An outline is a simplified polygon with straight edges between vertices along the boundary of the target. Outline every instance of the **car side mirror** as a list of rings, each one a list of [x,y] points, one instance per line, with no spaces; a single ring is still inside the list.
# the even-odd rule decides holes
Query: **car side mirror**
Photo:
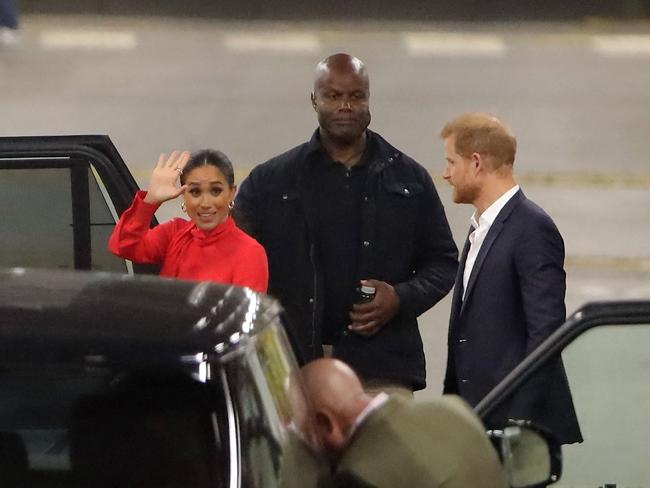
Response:
[[[491,430],[487,431],[489,437],[499,452],[510,487],[515,488],[542,488],[554,483],[560,479],[562,469],[560,445],[550,431],[528,421],[510,420],[508,425],[501,430]]]

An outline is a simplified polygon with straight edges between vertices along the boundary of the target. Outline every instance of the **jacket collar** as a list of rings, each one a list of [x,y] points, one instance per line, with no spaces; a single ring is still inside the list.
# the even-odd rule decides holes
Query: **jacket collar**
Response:
[[[366,129],[367,141],[368,147],[371,152],[371,158],[369,161],[370,166],[373,170],[378,171],[391,164],[402,154],[382,137],[373,131]],[[319,128],[316,128],[310,139],[306,145],[306,153],[307,157],[311,162],[317,159],[310,157],[324,151],[320,138]]]
[[[510,216],[513,210],[526,198],[522,191],[518,190],[499,212],[488,232],[478,254],[470,275],[465,293],[465,297],[460,307],[460,314],[471,297],[471,293],[475,284],[481,268],[492,246],[503,228],[505,223]],[[462,298],[462,275],[469,246],[467,241],[461,257],[461,261],[458,272],[460,276],[460,285],[457,278],[456,286],[460,286],[459,293]]]

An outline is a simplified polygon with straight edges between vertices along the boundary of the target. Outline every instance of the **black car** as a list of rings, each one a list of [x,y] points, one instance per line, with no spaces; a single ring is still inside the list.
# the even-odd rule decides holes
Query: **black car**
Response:
[[[128,207],[138,186],[107,136],[65,136],[61,137],[0,138],[0,202],[4,211],[0,226],[0,267],[14,267],[0,271],[0,486],[59,487],[276,487],[311,487],[308,466],[316,461],[302,448],[294,427],[304,424],[305,401],[296,378],[297,363],[283,327],[281,306],[274,300],[241,287],[180,281],[145,275],[156,272],[156,267],[136,265],[109,254],[105,245],[119,215]],[[560,451],[546,432],[521,420],[489,433],[499,450],[513,486],[543,486],[560,477]]]
[[[278,303],[248,289],[151,277],[140,277],[103,273],[25,270],[19,268],[0,272],[0,482],[1,486],[148,486],[201,487],[278,486],[289,425],[300,396],[287,397],[289,376],[296,368],[280,322]]]
[[[308,433],[305,414],[307,407],[296,375],[297,364],[282,327],[281,308],[276,300],[236,286],[111,273],[14,268],[0,271],[0,487],[203,487],[314,487],[319,464],[295,434],[295,426]],[[523,423],[490,433],[502,453],[514,486],[543,486],[559,472],[557,448]]]

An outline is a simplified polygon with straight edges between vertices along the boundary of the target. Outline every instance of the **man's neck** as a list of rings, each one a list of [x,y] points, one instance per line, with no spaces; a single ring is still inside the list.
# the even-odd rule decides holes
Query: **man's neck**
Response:
[[[475,217],[477,221],[482,214],[495,202],[503,195],[517,184],[513,177],[501,178],[495,179],[489,184],[484,186],[479,196],[474,203],[476,209],[476,213]]]
[[[320,132],[320,138],[322,146],[332,159],[341,163],[350,168],[358,163],[361,159],[365,150],[367,142],[366,132],[364,131],[360,137],[354,141],[348,144],[343,144],[332,139],[321,129]]]

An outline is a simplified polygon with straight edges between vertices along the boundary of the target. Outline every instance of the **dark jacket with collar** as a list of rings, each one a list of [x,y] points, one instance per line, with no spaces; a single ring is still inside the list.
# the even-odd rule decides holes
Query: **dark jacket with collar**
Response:
[[[500,211],[488,232],[478,254],[470,275],[463,301],[463,272],[470,245],[468,240],[463,250],[453,295],[448,342],[448,358],[444,392],[458,394],[474,406],[529,353],[564,323],[566,279],[564,268],[564,243],[556,226],[548,214],[518,191]],[[582,440],[562,360],[558,359],[528,381],[501,409],[485,421],[489,426],[503,425],[507,418],[533,420],[551,429],[564,444]]]
[[[419,389],[425,386],[425,360],[416,318],[444,297],[451,288],[457,267],[457,252],[442,205],[427,169],[393,147],[378,134],[367,131],[374,145],[363,198],[361,239],[359,244],[358,277],[378,279],[393,284],[400,298],[400,313],[373,337],[365,338],[345,331],[335,349],[335,355],[348,363],[364,378],[375,378],[400,381]],[[320,147],[316,132],[309,142],[298,146],[256,167],[239,187],[234,214],[239,226],[257,239],[267,250],[270,274],[269,293],[279,299],[285,308],[295,345],[305,361],[322,355],[321,336],[323,309],[323,282],[318,245],[314,238],[318,224],[315,217],[314,188],[320,183],[311,177],[311,163]]]

